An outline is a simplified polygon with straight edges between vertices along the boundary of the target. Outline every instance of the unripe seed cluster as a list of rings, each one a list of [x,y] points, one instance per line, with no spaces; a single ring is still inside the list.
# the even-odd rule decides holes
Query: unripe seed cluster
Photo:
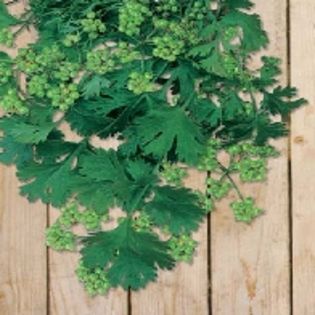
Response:
[[[173,236],[169,241],[169,252],[172,257],[177,261],[191,262],[197,245],[197,243],[190,235],[182,234],[184,235],[177,236]]]
[[[186,170],[174,164],[169,163],[165,162],[162,166],[162,172],[161,170],[160,175],[166,182],[167,183],[175,186],[179,186],[182,185],[183,181],[184,178],[188,175]]]
[[[128,35],[129,36],[139,35],[140,31],[140,27],[147,17],[151,16],[152,14],[147,6],[139,1],[135,0],[125,0],[123,5],[119,11],[119,31]]]
[[[83,29],[83,32],[87,33],[90,39],[94,39],[98,38],[100,34],[102,34],[106,31],[106,27],[102,20],[98,18],[95,12],[89,12],[86,17],[80,21],[81,25]],[[71,41],[66,43],[68,44],[72,42]]]
[[[76,274],[79,280],[79,281],[83,283],[84,287],[90,296],[101,295],[105,295],[108,291],[110,287],[110,285],[107,274],[104,270],[100,268],[90,269],[85,267],[82,261],[81,260],[76,270]]]
[[[236,220],[241,221],[246,223],[250,223],[251,221],[262,213],[262,209],[259,208],[255,206],[253,198],[249,197],[248,197],[243,200],[238,201],[231,203],[231,207],[233,210]]]
[[[10,29],[9,28],[5,28],[0,30],[0,45],[3,45],[8,47],[12,47],[14,43],[14,35]]]
[[[152,81],[153,77],[153,74],[149,72],[143,72],[145,73],[137,72],[132,72],[129,77],[128,85],[127,86],[129,90],[138,95],[147,92],[152,92],[156,90],[156,86],[155,85]]]

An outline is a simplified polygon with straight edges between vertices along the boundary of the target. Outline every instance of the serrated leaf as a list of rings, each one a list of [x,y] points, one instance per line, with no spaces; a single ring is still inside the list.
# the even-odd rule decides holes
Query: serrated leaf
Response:
[[[37,144],[41,142],[46,140],[49,134],[55,126],[55,123],[47,122],[40,125],[35,125],[25,122],[20,119],[13,117],[5,117],[0,120],[0,127],[4,130],[5,134],[13,138],[17,142],[26,144],[30,143]]]
[[[2,0],[0,0],[0,29],[8,27],[19,23],[19,20],[17,19],[9,13],[6,6]]]
[[[253,5],[252,1],[246,0],[225,0],[226,5],[231,9],[240,9],[238,8],[246,9],[250,9]]]
[[[51,159],[39,161],[34,161],[20,167],[17,173],[17,175],[22,182],[27,182],[21,186],[21,194],[27,197],[32,202],[39,199],[46,203],[50,203],[54,206],[59,207],[64,205],[72,193],[72,186],[75,173],[73,169],[73,164],[75,160],[80,153],[83,148],[84,150],[86,143],[81,144],[76,146],[74,150],[69,152],[63,159],[62,161],[52,161]],[[46,147],[49,151],[49,142]]]
[[[204,211],[197,205],[198,201],[198,197],[188,189],[184,188],[176,188],[169,186],[164,186],[155,188],[155,195],[152,201],[151,201],[146,205],[145,210],[156,225],[167,228],[172,234],[176,234],[189,233],[196,230],[204,217]]]
[[[256,132],[255,143],[258,145],[262,145],[266,144],[267,140],[272,139],[276,139],[285,136],[288,132],[286,127],[284,123],[280,122],[272,122],[269,117],[264,115],[260,115],[257,119],[255,124],[256,128]]]
[[[262,28],[262,24],[260,18],[257,14],[249,14],[239,11],[232,11],[224,16],[221,21],[222,26],[228,26],[241,27],[243,35],[242,44],[243,47],[246,52],[251,52],[259,50],[265,47],[268,43],[268,38],[265,31]]]
[[[0,162],[9,165],[14,163],[19,166],[24,164],[32,159],[33,153],[32,146],[28,144],[22,144],[15,141],[14,140],[11,136],[5,136],[1,138],[0,139],[0,150],[1,148],[0,157]]]
[[[79,172],[84,178],[86,188],[91,182],[91,186],[95,187],[96,182],[99,186],[99,190],[103,192],[109,198],[109,202],[113,204],[113,199],[116,198],[118,204],[122,206],[125,211],[130,212],[135,211],[142,203],[144,199],[150,192],[151,186],[155,184],[157,180],[156,173],[155,175],[152,168],[153,167],[141,160],[128,161],[128,162],[121,161],[114,150],[104,150],[100,149],[83,156],[79,162]],[[78,197],[81,201],[87,198],[87,195],[82,195],[85,190],[79,190],[80,192]],[[85,194],[90,190],[87,188]]]
[[[135,120],[134,126],[127,130],[127,134],[134,137],[143,149],[146,154],[151,154],[155,157],[162,158],[175,146],[178,157],[181,161],[185,161],[189,164],[194,164],[198,162],[199,157],[203,150],[204,139],[199,129],[181,108],[175,107],[162,107],[158,110],[152,110],[146,115]]]
[[[295,109],[299,108],[306,103],[306,99],[302,99],[290,100],[296,97],[298,91],[294,88],[288,87],[283,88],[281,87],[277,87],[270,93],[266,91],[264,93],[264,97],[262,103],[262,109],[269,111],[273,115],[278,115],[278,114],[286,116]]]
[[[121,285],[126,290],[130,288],[136,290],[145,287],[148,282],[156,280],[158,267],[164,269],[171,269],[174,265],[174,261],[167,252],[168,249],[167,242],[160,241],[156,234],[145,232],[137,232],[133,229],[129,220],[124,220],[117,228],[111,231],[101,232],[95,234],[89,237],[84,239],[84,247],[81,252],[84,264],[89,268],[101,267],[107,269],[110,282],[114,287]]]

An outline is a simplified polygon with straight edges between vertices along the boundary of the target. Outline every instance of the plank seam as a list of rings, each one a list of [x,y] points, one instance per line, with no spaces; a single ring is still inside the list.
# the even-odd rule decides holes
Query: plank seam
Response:
[[[128,315],[132,315],[132,293],[130,289],[128,289],[127,300],[127,313]]]
[[[211,275],[212,273],[211,254],[211,214],[209,213],[207,217],[207,260],[208,270],[207,268],[208,274],[208,314],[211,315],[212,315],[212,279]]]
[[[292,148],[291,143],[292,139],[291,126],[291,116],[289,116],[288,119],[289,134],[288,137],[288,201],[289,235],[289,285],[290,311],[290,315],[293,315],[293,202],[292,171]],[[290,0],[287,0],[286,5],[286,26],[287,34],[286,32],[287,48],[287,60],[286,69],[287,75],[286,79],[287,85],[291,86],[291,21]]]
[[[50,313],[50,254],[48,246],[46,246],[46,287],[47,285],[46,294],[46,304],[47,302],[46,313],[48,315],[50,315],[51,311]],[[49,217],[50,211],[50,207],[48,203],[46,206],[46,228],[48,228],[50,224],[50,215]]]

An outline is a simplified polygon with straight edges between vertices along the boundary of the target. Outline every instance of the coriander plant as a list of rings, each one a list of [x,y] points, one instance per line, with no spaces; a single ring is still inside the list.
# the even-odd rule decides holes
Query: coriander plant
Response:
[[[8,10],[13,1],[6,3],[0,0],[0,42],[2,46],[14,47],[16,38],[24,29],[33,26],[38,32],[38,41],[19,50],[16,58],[0,51],[0,106],[4,113],[0,121],[1,137],[0,162],[17,165],[17,176],[22,181],[21,193],[31,201],[39,200],[60,209],[60,216],[47,230],[47,244],[55,250],[68,251],[79,250],[82,256],[76,273],[90,295],[105,294],[110,287],[138,290],[156,279],[158,269],[172,269],[178,261],[191,262],[196,244],[191,236],[218,201],[227,196],[234,189],[238,197],[230,204],[236,220],[248,223],[263,212],[251,197],[243,195],[236,182],[256,182],[266,180],[267,160],[279,154],[267,141],[287,135],[287,129],[283,119],[293,110],[304,104],[304,99],[297,99],[295,88],[278,86],[279,58],[263,56],[260,68],[250,67],[251,55],[267,46],[268,39],[258,15],[251,13],[252,3],[247,0],[30,0],[28,8],[21,17],[12,16]],[[207,173],[206,192],[195,191],[182,186],[188,168],[195,168]],[[107,139],[114,136],[119,139],[118,149],[95,148],[91,138]],[[115,207],[121,208],[124,214],[116,220],[115,228],[110,229],[106,223]],[[62,127],[66,123],[81,141],[66,140]],[[78,224],[85,226],[86,235],[75,235],[72,227]],[[224,161],[220,158],[223,152],[226,157]]]

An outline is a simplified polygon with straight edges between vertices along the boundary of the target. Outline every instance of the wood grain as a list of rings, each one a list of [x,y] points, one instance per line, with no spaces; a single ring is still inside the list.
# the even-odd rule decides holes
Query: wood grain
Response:
[[[314,237],[315,215],[315,61],[314,57],[315,51],[315,31],[314,33],[315,2],[311,0],[291,0],[291,77],[292,85],[297,86],[301,95],[305,96],[309,100],[309,105],[297,111],[292,117],[292,135],[291,139],[292,149],[292,203],[293,217],[292,219],[293,227],[293,310],[295,315],[305,315],[314,314],[315,306],[315,246]]]
[[[42,315],[46,314],[47,302],[46,249],[45,245],[44,232],[46,225],[46,205],[39,203],[33,204],[29,204],[26,199],[20,197],[18,189],[19,183],[15,175],[15,167],[0,167],[0,277],[0,315]],[[17,45],[14,49],[6,50],[12,56],[16,55],[17,47],[25,47],[26,44],[35,40],[34,32],[28,31],[24,31],[19,37],[17,41]],[[12,13],[19,14],[23,12],[25,6],[25,2],[21,2],[10,8]]]
[[[169,272],[161,271],[158,278],[157,282],[151,284],[146,288],[137,293],[132,293],[132,315],[204,315],[208,314],[208,281],[207,268],[208,264],[207,243],[207,223],[205,222],[199,231],[193,236],[199,243],[197,252],[192,265],[182,263],[177,266],[175,270]],[[195,189],[204,189],[205,174],[195,171],[191,171],[189,179],[185,185]]]
[[[276,142],[282,154],[281,158],[274,160],[270,163],[269,181],[263,185],[260,184],[244,188],[245,195],[252,195],[256,198],[258,205],[266,210],[265,214],[250,225],[243,224],[235,222],[227,201],[222,203],[212,217],[211,228],[211,249],[212,309],[214,315],[254,315],[286,315],[290,314],[289,245],[288,187],[288,167],[287,140]],[[261,16],[270,38],[270,43],[268,53],[283,58],[283,81],[286,81],[287,74],[286,69],[287,52],[286,31],[286,0],[270,1],[262,1],[256,0],[256,10]]]

